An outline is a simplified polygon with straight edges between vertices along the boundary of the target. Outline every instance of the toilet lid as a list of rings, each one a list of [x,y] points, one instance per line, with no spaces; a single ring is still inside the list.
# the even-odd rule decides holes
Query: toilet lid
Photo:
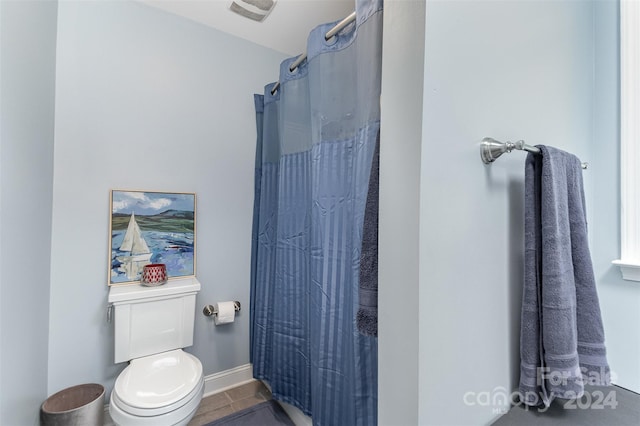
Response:
[[[181,350],[175,350],[132,360],[129,365],[117,378],[114,386],[114,390],[120,400],[132,407],[147,409],[159,408],[177,402],[185,397],[199,384],[202,374],[202,365],[197,358]]]

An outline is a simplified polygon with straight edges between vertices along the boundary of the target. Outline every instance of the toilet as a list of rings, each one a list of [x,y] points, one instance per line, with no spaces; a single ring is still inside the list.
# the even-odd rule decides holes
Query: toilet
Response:
[[[198,358],[182,350],[193,345],[196,295],[201,287],[195,276],[171,280],[166,284],[157,287],[131,286],[110,286],[108,301],[113,307],[115,334],[115,363],[130,361],[128,365],[117,378],[110,397],[109,414],[116,425],[147,425],[151,426],[176,425],[186,425],[196,412],[203,395],[204,382],[202,365]]]

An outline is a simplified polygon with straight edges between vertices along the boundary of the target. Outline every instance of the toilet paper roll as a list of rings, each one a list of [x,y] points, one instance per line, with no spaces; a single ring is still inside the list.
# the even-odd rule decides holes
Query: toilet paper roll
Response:
[[[214,319],[215,324],[218,325],[230,323],[234,322],[235,318],[235,307],[233,301],[226,301],[224,302],[220,302],[215,305],[217,309],[217,314]]]

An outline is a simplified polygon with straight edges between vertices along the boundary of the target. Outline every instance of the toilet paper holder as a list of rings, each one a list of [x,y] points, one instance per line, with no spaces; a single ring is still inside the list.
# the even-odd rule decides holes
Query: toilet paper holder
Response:
[[[203,310],[203,315],[208,316],[217,315],[218,312],[215,306],[211,305],[206,305]],[[241,310],[241,305],[239,301],[234,301],[234,306],[235,312],[237,312]]]

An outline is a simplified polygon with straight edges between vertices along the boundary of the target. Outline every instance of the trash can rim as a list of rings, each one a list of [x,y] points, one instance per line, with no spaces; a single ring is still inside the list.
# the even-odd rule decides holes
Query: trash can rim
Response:
[[[92,403],[103,396],[105,391],[103,385],[96,383],[87,383],[85,384],[81,384],[68,387],[57,392],[48,397],[42,404],[41,409],[43,413],[50,414],[60,414],[69,413],[73,411],[77,410],[87,405]],[[78,389],[79,388],[88,388],[97,392],[97,394],[93,396],[88,400],[77,406],[66,410],[57,410],[55,411],[47,409],[46,405],[60,395],[65,394]]]

